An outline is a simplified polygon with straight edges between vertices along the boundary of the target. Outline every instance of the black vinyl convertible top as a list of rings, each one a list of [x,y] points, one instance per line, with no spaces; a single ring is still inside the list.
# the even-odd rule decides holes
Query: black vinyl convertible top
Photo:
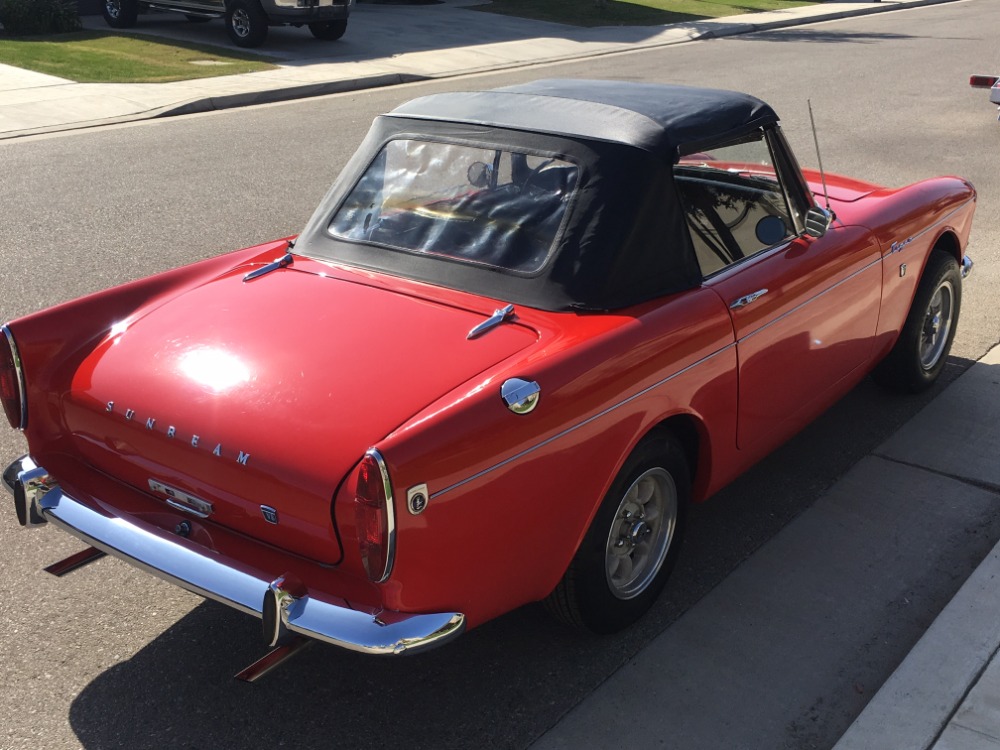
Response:
[[[750,95],[730,91],[674,85],[571,79],[546,79],[488,91],[443,93],[422,97],[403,104],[391,112],[389,116],[470,123],[621,143],[675,159],[679,149],[696,150],[698,144],[741,135],[779,120],[769,105]]]
[[[702,151],[704,146],[733,141],[777,123],[778,117],[766,103],[743,93],[682,86],[611,81],[549,79],[490,91],[434,94],[413,100],[376,119],[363,144],[336,181],[299,238],[297,252],[547,310],[616,310],[697,286],[702,278],[673,179],[673,166],[682,155]],[[526,153],[575,165],[576,177],[561,226],[541,267],[531,273],[476,262],[475,258],[450,257],[379,241],[379,208],[357,212],[361,226],[340,226],[331,233],[331,222],[368,169],[383,159],[387,145],[394,141],[453,144]]]

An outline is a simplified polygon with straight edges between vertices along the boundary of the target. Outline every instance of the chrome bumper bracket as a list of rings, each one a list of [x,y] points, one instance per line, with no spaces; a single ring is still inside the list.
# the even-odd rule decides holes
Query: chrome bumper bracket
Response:
[[[57,486],[44,469],[37,466],[30,457],[24,456],[11,464],[3,473],[3,481],[13,496],[16,515],[20,526],[29,528],[44,525],[46,521],[39,507],[39,502],[44,495]]]

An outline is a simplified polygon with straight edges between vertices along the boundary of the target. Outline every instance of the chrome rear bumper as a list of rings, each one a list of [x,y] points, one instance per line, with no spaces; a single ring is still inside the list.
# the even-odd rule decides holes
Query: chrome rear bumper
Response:
[[[218,555],[183,538],[133,518],[105,515],[63,492],[56,481],[27,455],[10,465],[3,473],[3,481],[14,496],[18,518],[23,526],[35,526],[51,522],[94,547],[193,592],[260,618],[264,617],[274,634],[267,637],[274,642],[289,631],[359,652],[371,654],[396,654],[415,652],[447,643],[465,630],[465,616],[460,613],[411,614],[385,611],[372,615],[321,599],[312,593],[286,590],[280,575],[272,575]]]

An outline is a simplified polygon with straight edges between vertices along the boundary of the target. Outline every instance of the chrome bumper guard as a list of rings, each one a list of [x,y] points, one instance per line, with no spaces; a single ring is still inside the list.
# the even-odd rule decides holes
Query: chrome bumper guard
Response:
[[[36,526],[51,522],[90,545],[190,591],[265,620],[266,638],[274,644],[293,632],[358,652],[373,654],[396,654],[417,652],[447,643],[465,630],[465,616],[460,613],[412,614],[384,611],[375,616],[316,598],[295,587],[286,587],[282,576],[273,576],[216,555],[184,539],[137,520],[104,515],[63,492],[53,478],[27,455],[11,464],[3,473],[3,481],[14,497],[18,519],[22,526]]]
[[[961,266],[961,275],[963,279],[968,277],[971,272],[973,268],[974,264],[971,258],[966,254],[963,258]]]

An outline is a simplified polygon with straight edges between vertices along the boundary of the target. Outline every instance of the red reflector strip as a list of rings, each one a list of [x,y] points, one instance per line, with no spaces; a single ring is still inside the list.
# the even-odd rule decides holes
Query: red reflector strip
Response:
[[[991,88],[996,85],[1000,77],[995,76],[974,75],[970,77],[970,86],[977,88]]]

